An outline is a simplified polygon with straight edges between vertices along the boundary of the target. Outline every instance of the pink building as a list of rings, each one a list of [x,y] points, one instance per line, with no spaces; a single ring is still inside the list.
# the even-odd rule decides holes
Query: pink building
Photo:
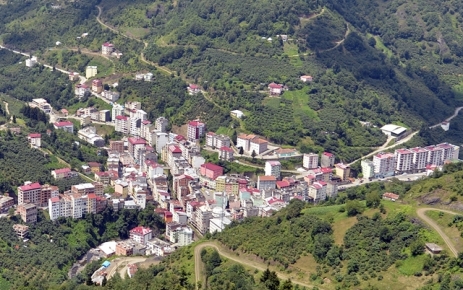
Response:
[[[97,93],[101,93],[103,90],[103,84],[101,80],[97,79],[96,79],[92,81],[92,91],[96,92]]]
[[[130,155],[136,159],[140,156],[140,150],[144,149],[146,144],[146,142],[144,139],[135,137],[132,137],[128,138],[128,151]]]
[[[216,165],[212,163],[206,163],[200,166],[200,173],[201,175],[213,180],[214,180],[219,176],[223,175],[223,168],[220,166]]]
[[[205,124],[201,122],[198,120],[193,120],[195,121],[191,121],[188,123],[187,136],[188,140],[194,142],[199,139],[204,135],[205,131]]]
[[[189,94],[192,95],[199,94],[197,93],[201,92],[201,90],[199,86],[195,84],[189,84],[189,85],[187,89]]]

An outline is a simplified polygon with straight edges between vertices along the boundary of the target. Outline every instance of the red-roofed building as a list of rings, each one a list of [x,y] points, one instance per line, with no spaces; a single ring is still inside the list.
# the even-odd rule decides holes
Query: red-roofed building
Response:
[[[389,192],[387,192],[382,195],[383,200],[384,199],[394,201],[398,200],[400,197],[399,195]]]
[[[194,84],[189,84],[188,89],[187,87],[188,92],[190,95],[194,95],[200,93],[201,91],[200,87],[198,85]]]
[[[102,54],[105,55],[111,55],[114,50],[114,45],[108,42],[104,42],[106,43],[103,43],[102,48]]]
[[[287,188],[291,186],[290,182],[286,180],[281,180],[283,181],[276,181],[276,187],[279,189]]]
[[[259,190],[268,190],[275,189],[276,185],[276,180],[275,176],[258,176],[258,180],[257,187]]]
[[[127,116],[119,115],[118,114],[115,118],[115,130],[116,132],[120,132],[124,134],[128,134],[129,132],[130,125],[129,124],[129,120]]]
[[[96,79],[92,81],[92,91],[97,93],[101,93],[103,90],[103,84],[101,80],[97,79]]]
[[[269,84],[268,87],[269,90],[271,95],[280,95],[282,93],[283,89],[283,85],[272,82],[272,83]]]
[[[101,165],[100,163],[96,162],[89,162],[86,164],[90,167],[91,171],[91,172],[95,173],[100,171]]]
[[[130,230],[130,239],[131,239],[141,244],[145,245],[148,241],[152,239],[152,231],[151,229],[146,227],[139,226]]]
[[[90,90],[88,86],[84,84],[77,84],[75,87],[75,96],[80,99],[80,98],[84,97],[84,96],[86,92],[90,92]]]
[[[67,117],[69,113],[68,110],[63,108],[62,110],[61,108],[61,113],[65,116],[63,117]]]
[[[140,159],[140,150],[144,149],[146,145],[146,141],[144,139],[135,137],[132,137],[128,138],[128,151],[131,156],[135,159]]]
[[[223,168],[220,166],[216,165],[212,163],[206,163],[202,165],[201,164],[200,171],[201,176],[206,177],[212,180],[214,180],[219,176],[223,175]]]
[[[28,139],[31,146],[34,147],[41,147],[41,134],[39,133],[32,133],[28,135]]]
[[[179,143],[183,141],[186,141],[187,140],[184,136],[179,134],[180,135],[177,135],[174,139],[175,142]]]
[[[55,122],[54,124],[54,128],[56,129],[60,129],[70,133],[74,133],[73,132],[74,127],[72,122],[70,121],[62,121],[58,122]]]
[[[53,170],[52,169],[51,174],[55,179],[59,179],[68,178],[71,172],[71,169],[69,168],[61,168],[63,169],[59,169]]]
[[[311,185],[309,187],[308,193],[309,197],[313,198],[313,199],[315,203],[326,200],[326,197],[327,183],[322,181],[317,181],[319,182],[315,182]]]
[[[188,140],[194,142],[198,140],[204,135],[206,127],[204,123],[203,123],[198,120],[193,120],[195,121],[191,121],[188,123],[187,136]]]
[[[334,154],[327,152],[323,152],[321,156],[321,167],[333,167],[335,162],[335,158]]]
[[[27,203],[31,203],[36,204],[39,202],[40,198],[41,191],[41,187],[40,183],[36,182],[35,183],[27,182],[22,186],[18,186],[18,203],[19,205]]]
[[[313,77],[309,75],[304,75],[300,77],[300,80],[304,82],[311,82],[313,81]]]
[[[219,158],[220,160],[231,161],[234,159],[234,150],[229,147],[224,146],[219,148]]]

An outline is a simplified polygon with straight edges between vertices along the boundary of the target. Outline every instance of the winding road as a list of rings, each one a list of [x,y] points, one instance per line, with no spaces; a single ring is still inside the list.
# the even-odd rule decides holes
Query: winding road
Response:
[[[197,245],[194,250],[195,269],[195,273],[196,289],[199,290],[197,282],[201,281],[202,285],[204,285],[203,281],[202,268],[203,263],[202,262],[200,252],[201,254],[201,250],[208,247],[216,249],[221,256],[238,263],[261,271],[265,271],[267,269],[267,265],[254,261],[250,261],[234,255],[230,255],[229,253],[225,252],[214,242],[209,241]],[[276,271],[278,278],[284,280],[291,279],[292,283],[302,286],[310,288],[314,287],[314,285],[307,284],[296,280],[294,277],[291,277],[278,271]],[[321,287],[317,285],[318,289],[326,289]]]
[[[448,122],[454,118],[458,115],[461,109],[463,109],[463,107],[457,107],[455,110],[453,115],[449,117],[445,120],[443,120]],[[430,129],[440,126],[442,122],[439,123],[429,127],[429,129]]]
[[[441,229],[437,223],[427,216],[424,214],[428,211],[438,211],[454,215],[460,214],[458,213],[447,210],[434,208],[421,208],[416,211],[418,212],[417,213],[418,217],[424,221],[434,229],[442,238],[452,253],[455,257],[458,257],[458,252],[450,239]]]

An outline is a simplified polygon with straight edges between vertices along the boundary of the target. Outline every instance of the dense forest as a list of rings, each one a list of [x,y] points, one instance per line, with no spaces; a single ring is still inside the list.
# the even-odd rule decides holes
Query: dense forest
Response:
[[[142,225],[151,227],[156,234],[165,228],[163,220],[155,214],[152,207],[148,206],[144,211],[131,210],[124,210],[117,212],[113,211],[111,207],[106,208],[101,214],[87,215],[84,219],[78,220],[70,218],[61,218],[54,222],[47,220],[40,211],[37,224],[29,226],[30,240],[25,244],[17,238],[12,228],[13,223],[18,221],[18,216],[10,220],[4,218],[0,219],[0,238],[1,244],[0,253],[1,283],[6,282],[13,289],[49,289],[53,286],[62,284],[67,278],[67,272],[72,264],[91,248],[111,239],[128,238],[129,230],[135,226]],[[83,283],[88,278],[79,275],[75,278],[78,283]]]

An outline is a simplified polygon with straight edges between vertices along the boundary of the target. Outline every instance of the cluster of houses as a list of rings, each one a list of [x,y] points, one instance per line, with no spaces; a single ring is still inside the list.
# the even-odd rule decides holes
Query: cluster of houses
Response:
[[[390,177],[398,174],[409,173],[415,173],[428,171],[431,172],[442,167],[445,163],[454,160],[458,160],[459,150],[459,146],[454,145],[447,143],[446,143],[424,147],[419,147],[408,149],[397,149],[394,153],[386,152],[379,153],[373,156],[373,160],[362,160],[361,163],[363,178],[369,179]]]
[[[99,94],[104,98],[108,100],[108,101],[115,102],[120,98],[120,93],[115,91],[108,90],[104,90],[104,86],[103,82],[99,79],[93,79],[92,82],[91,87],[90,87],[85,84],[77,84],[75,87],[75,91],[74,91],[76,98],[81,99],[85,96],[90,96],[91,93]],[[72,73],[73,77],[76,73]],[[71,78],[71,73],[69,77]]]
[[[101,51],[102,55],[107,56],[111,56],[119,58],[122,56],[122,55],[123,54],[116,50],[115,46],[112,43],[108,42],[104,42],[101,47]]]

